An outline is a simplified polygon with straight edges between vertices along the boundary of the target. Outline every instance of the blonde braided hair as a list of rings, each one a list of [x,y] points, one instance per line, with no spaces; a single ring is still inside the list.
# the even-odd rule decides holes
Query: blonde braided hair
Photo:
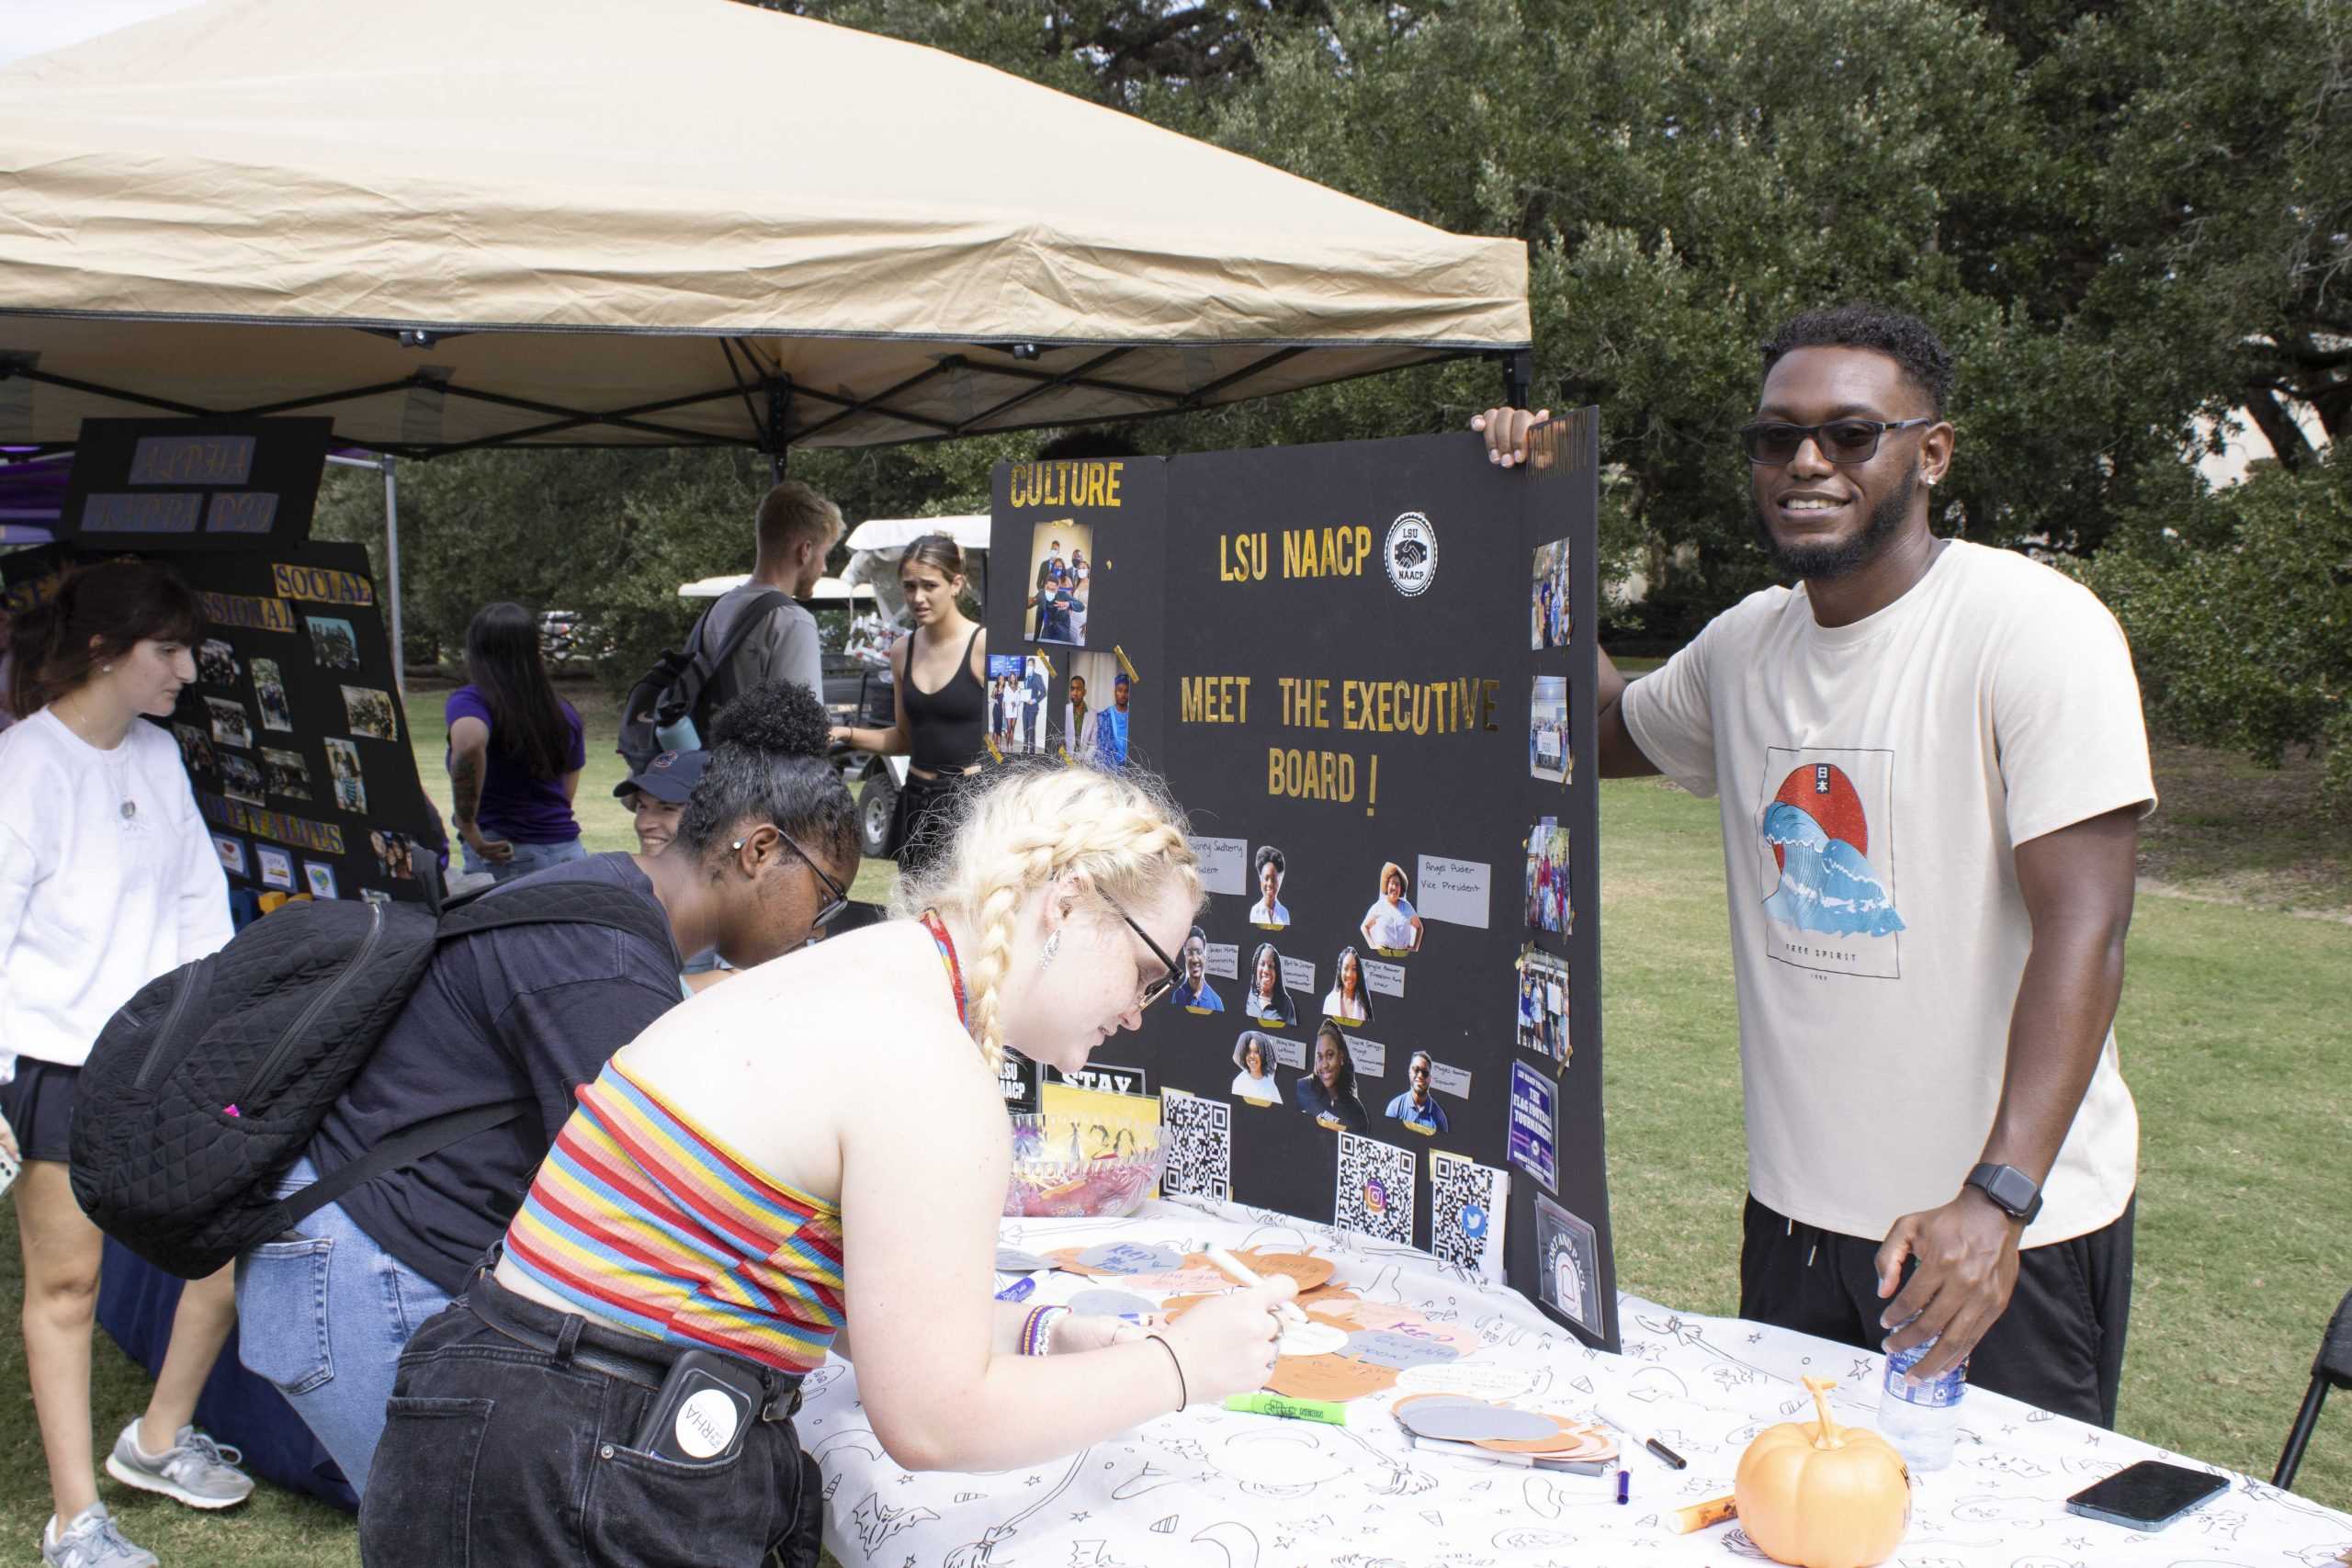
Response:
[[[992,1069],[1003,1057],[1001,998],[1023,902],[1032,891],[1074,871],[1083,873],[1096,888],[1131,910],[1153,901],[1174,878],[1193,908],[1203,897],[1185,815],[1156,776],[1131,767],[1118,772],[1039,761],[995,769],[962,790],[944,840],[950,847],[927,874],[900,881],[892,913],[910,918],[928,908],[956,916],[977,937],[977,950],[961,960],[967,1010],[981,1053]]]

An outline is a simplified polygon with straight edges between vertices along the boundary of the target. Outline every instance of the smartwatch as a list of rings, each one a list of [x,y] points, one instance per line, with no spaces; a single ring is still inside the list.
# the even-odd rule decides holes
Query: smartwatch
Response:
[[[2015,1220],[2030,1224],[2043,1206],[2040,1185],[2022,1171],[2013,1166],[1982,1163],[1974,1167],[1963,1183],[1983,1192],[1994,1204]]]

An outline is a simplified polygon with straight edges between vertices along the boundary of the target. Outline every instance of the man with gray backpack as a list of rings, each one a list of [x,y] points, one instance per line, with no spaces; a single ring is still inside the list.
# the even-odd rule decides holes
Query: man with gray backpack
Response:
[[[657,856],[600,853],[515,880],[437,917],[414,906],[334,901],[281,910],[250,926],[216,955],[151,982],[108,1025],[92,1056],[72,1136],[74,1191],[97,1224],[164,1269],[193,1275],[237,1256],[243,1363],[279,1388],[359,1492],[364,1491],[401,1351],[411,1333],[463,1291],[478,1261],[502,1234],[582,1082],[682,997],[679,953],[715,946],[732,964],[750,967],[799,945],[841,909],[858,864],[855,808],[823,757],[827,719],[812,695],[782,684],[741,697],[713,721],[714,751],[668,849]]]

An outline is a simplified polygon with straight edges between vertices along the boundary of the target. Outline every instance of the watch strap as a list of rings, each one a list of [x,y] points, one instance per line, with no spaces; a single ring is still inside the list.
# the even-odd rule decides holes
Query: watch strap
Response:
[[[2037,1217],[2044,1202],[2039,1184],[2016,1167],[1986,1162],[1973,1168],[1964,1184],[1976,1188],[2012,1218],[2029,1224]]]

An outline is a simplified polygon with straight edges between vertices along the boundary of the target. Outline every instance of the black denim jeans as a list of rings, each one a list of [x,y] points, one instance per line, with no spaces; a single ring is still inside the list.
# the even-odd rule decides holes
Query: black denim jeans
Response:
[[[817,1563],[823,1513],[817,1468],[802,1452],[784,1400],[751,1427],[734,1457],[687,1464],[645,1453],[631,1446],[676,1348],[560,1313],[507,1292],[483,1271],[464,1297],[423,1325],[402,1356],[361,1513],[361,1555],[368,1568],[663,1568],[811,1567]],[[776,1374],[779,1393],[791,1394],[795,1381]]]

